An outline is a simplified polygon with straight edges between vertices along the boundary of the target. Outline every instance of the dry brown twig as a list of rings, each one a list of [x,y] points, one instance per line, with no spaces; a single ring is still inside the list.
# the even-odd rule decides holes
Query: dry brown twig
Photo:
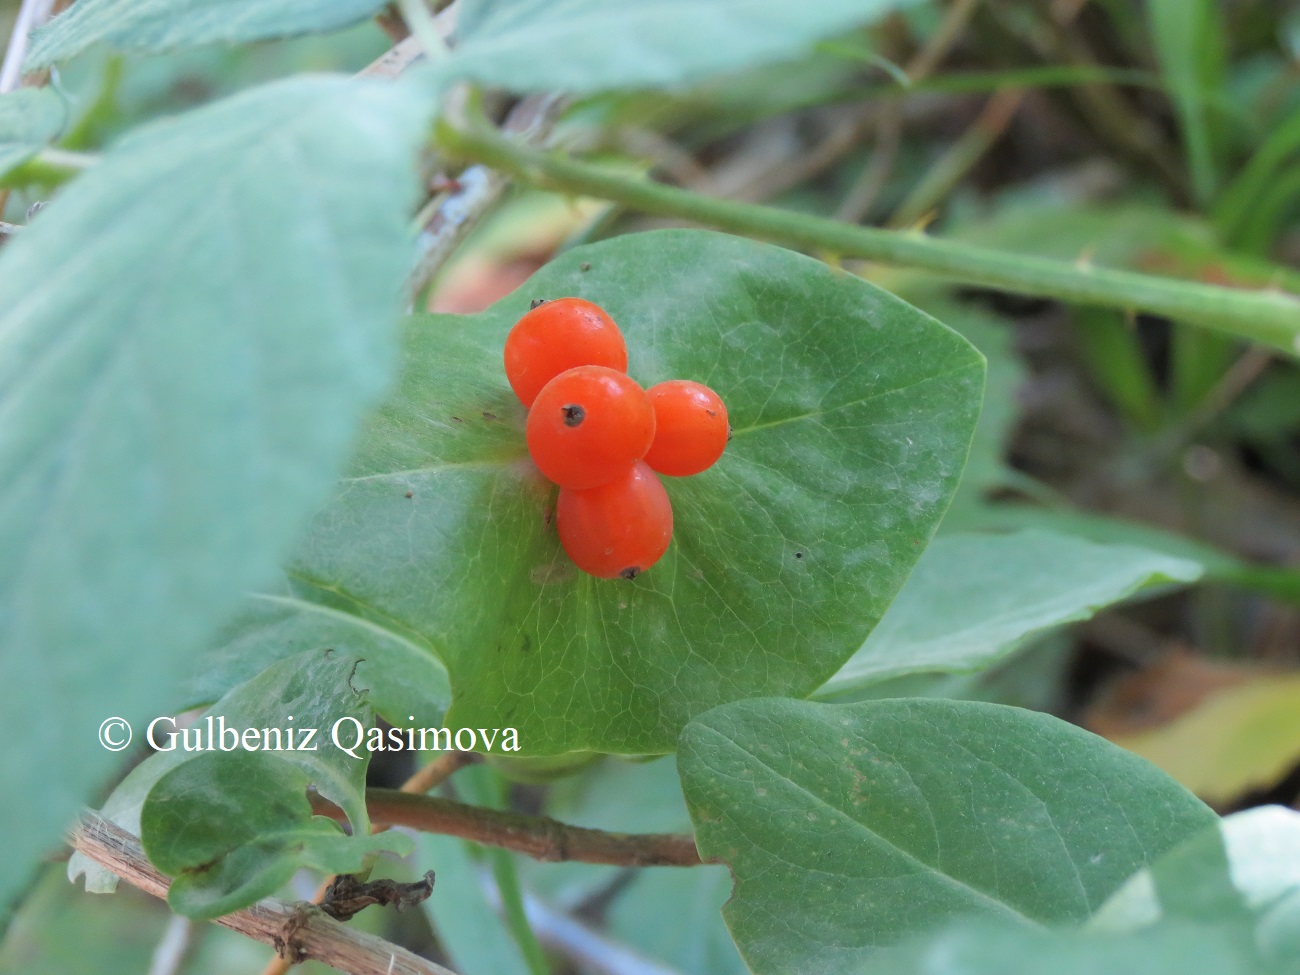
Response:
[[[479,755],[471,752],[452,751],[444,754],[416,771],[401,787],[400,792],[416,794],[427,792],[439,786],[458,770],[479,760]],[[296,962],[278,953],[266,966],[261,975],[284,975]],[[327,898],[339,880],[339,875],[334,875],[325,879],[317,890],[312,900],[312,904],[320,904]],[[387,825],[372,826],[372,831],[378,833],[388,829]]]
[[[445,968],[362,931],[337,922],[312,906],[265,899],[250,907],[216,919],[216,923],[274,948],[296,961],[315,959],[351,975],[455,975]],[[139,889],[165,900],[171,881],[159,874],[147,861],[138,839],[102,817],[87,813],[71,836],[71,844],[80,852]]]

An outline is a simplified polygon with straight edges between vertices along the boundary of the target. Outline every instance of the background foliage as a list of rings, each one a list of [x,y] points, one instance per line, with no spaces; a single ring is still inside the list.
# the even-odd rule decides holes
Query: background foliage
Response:
[[[21,972],[146,970],[175,929],[192,943],[170,972],[256,970],[267,954],[212,926],[184,927],[272,895],[305,898],[323,874],[440,875],[422,912],[353,920],[467,974],[547,971],[806,972],[1288,972],[1300,939],[1296,795],[1300,532],[1298,225],[1300,13],[1276,3],[965,0],[781,3],[771,0],[460,0],[441,14],[416,3],[75,0],[8,58],[0,109],[0,724],[6,748],[0,968]],[[678,526],[666,560],[630,585],[581,577],[561,554],[550,523],[554,494],[531,467],[499,356],[504,335],[533,298],[598,300],[625,329],[635,378],[707,381],[727,399],[736,435],[715,470],[669,484]],[[248,727],[310,722],[518,728],[525,755],[458,771],[448,791],[464,802],[620,832],[692,832],[710,865],[686,869],[540,864],[441,834],[370,833],[365,785],[397,785],[430,755],[112,754],[93,742],[100,721],[209,710]],[[171,886],[173,917],[131,892],[91,899],[39,865],[86,803],[137,836]],[[430,55],[396,79],[355,75],[407,31]],[[78,853],[66,872],[103,892],[114,877]],[[309,803],[308,786],[343,810],[347,832]],[[6,2],[0,16],[21,27],[38,4]],[[482,203],[510,177],[516,185],[487,217]]]

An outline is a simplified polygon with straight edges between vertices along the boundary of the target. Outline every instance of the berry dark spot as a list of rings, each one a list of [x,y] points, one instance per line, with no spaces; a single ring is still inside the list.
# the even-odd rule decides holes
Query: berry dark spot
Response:
[[[794,558],[802,560],[804,552],[800,551],[797,551],[794,554]]]
[[[622,570],[618,573],[619,578],[630,581],[634,579],[640,574],[641,570],[640,566],[631,566]]]
[[[535,309],[546,303],[548,299],[533,299],[530,303],[530,310]]]
[[[716,417],[717,413],[711,409],[706,409],[706,414],[711,417]]]
[[[404,497],[408,499],[413,498],[413,491],[409,490],[405,492]]]
[[[585,272],[589,271],[593,265],[587,262],[582,262],[579,267],[580,271]]]
[[[564,424],[569,427],[577,427],[585,420],[585,410],[580,404],[568,404],[561,408],[564,419]]]
[[[490,421],[494,421],[498,419],[496,415],[490,412],[484,411],[481,416],[486,420]]]
[[[452,416],[451,420],[458,423],[464,422],[463,421],[460,417],[456,416]]]

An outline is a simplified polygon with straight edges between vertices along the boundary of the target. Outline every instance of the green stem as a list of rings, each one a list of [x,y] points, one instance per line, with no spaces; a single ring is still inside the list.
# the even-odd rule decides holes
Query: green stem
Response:
[[[607,169],[523,146],[484,124],[455,126],[445,119],[439,123],[438,141],[445,155],[462,160],[485,163],[531,185],[558,192],[600,197],[649,214],[681,218],[740,234],[778,241],[797,247],[924,270],[955,281],[1082,304],[1155,314],[1274,346],[1294,356],[1300,353],[1300,301],[1294,295],[1272,290],[1241,290],[1015,254],[927,236],[920,232],[880,230],[757,205],[717,199],[645,180],[630,178]]]

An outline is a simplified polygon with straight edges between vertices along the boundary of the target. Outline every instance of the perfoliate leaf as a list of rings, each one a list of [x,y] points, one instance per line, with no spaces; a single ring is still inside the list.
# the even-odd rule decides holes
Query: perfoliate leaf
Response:
[[[800,254],[739,238],[699,231],[635,234],[566,253],[480,316],[420,318],[411,322],[402,387],[371,425],[337,499],[318,516],[293,572],[345,598],[354,613],[418,635],[441,653],[452,680],[451,727],[516,727],[525,754],[594,751],[645,753],[669,751],[686,720],[717,703],[762,694],[808,694],[845,661],[882,614],[934,531],[959,478],[977,412],[984,363],[960,336],[890,295]],[[578,572],[561,549],[553,522],[555,492],[529,460],[523,434],[525,412],[506,384],[502,363],[504,338],[533,298],[583,296],[605,307],[628,338],[631,374],[646,386],[674,377],[705,382],[724,398],[735,433],[718,465],[694,477],[665,479],[675,517],[674,541],[662,561],[632,581],[596,579]]]

